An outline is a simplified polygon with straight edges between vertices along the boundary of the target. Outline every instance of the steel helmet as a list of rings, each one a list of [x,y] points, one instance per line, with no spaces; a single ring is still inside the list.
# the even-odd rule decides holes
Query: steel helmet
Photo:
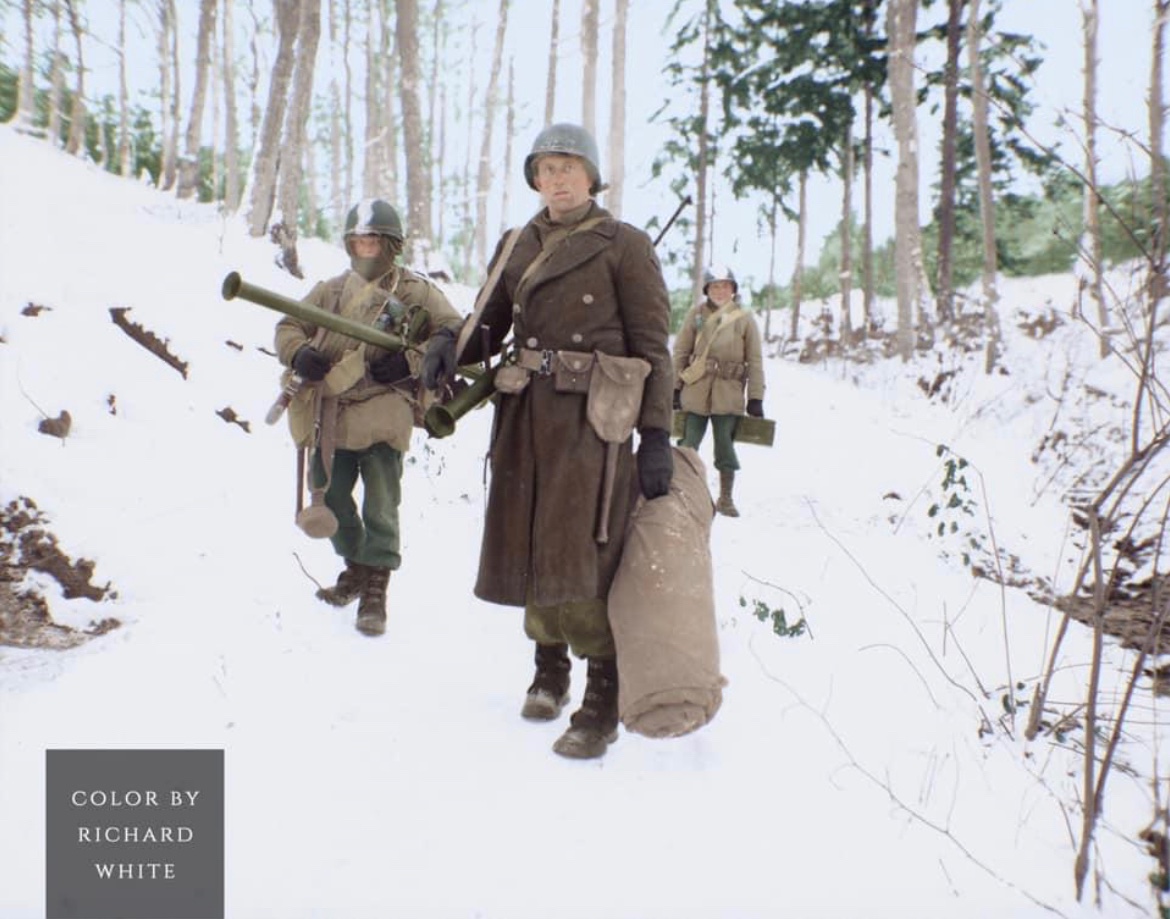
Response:
[[[704,274],[702,291],[705,296],[710,284],[717,281],[728,281],[732,283],[735,292],[738,293],[738,283],[734,273],[727,265],[711,265],[705,269]]]
[[[524,175],[529,186],[535,190],[535,162],[542,155],[555,154],[576,156],[584,160],[591,180],[590,194],[595,195],[602,191],[605,187],[600,178],[598,146],[591,134],[581,126],[569,123],[557,123],[544,128],[536,137],[531,150],[524,162]]]
[[[394,207],[385,200],[378,198],[371,198],[360,201],[349,210],[345,224],[344,236],[347,238],[354,235],[377,235],[389,237],[399,242],[404,242],[404,229],[400,216]]]

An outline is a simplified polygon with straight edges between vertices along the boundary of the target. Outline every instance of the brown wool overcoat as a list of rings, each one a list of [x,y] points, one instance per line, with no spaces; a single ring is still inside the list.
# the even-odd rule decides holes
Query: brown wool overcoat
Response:
[[[586,420],[586,394],[557,392],[552,376],[534,375],[519,394],[497,394],[490,458],[492,473],[475,595],[486,601],[513,606],[548,605],[606,597],[616,568],[637,487],[631,437],[620,448],[608,528],[611,540],[603,546],[595,542],[606,447]],[[649,362],[638,427],[670,430],[673,377],[668,346],[669,302],[661,269],[648,235],[593,205],[583,218],[602,217],[601,222],[564,240],[528,280],[519,296],[516,289],[525,270],[541,251],[543,236],[553,228],[543,211],[523,228],[500,279],[487,300],[479,323],[489,328],[493,350],[497,350],[510,329],[518,346],[535,350],[563,350],[640,357]],[[459,362],[467,364],[483,358],[479,331],[471,336]],[[501,257],[502,239],[491,265]]]

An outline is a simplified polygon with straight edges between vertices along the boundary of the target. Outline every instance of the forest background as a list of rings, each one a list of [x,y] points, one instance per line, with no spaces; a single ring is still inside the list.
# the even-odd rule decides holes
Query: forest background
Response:
[[[839,298],[837,311],[822,310],[820,328],[834,341],[882,337],[871,307],[879,294],[899,297],[898,348],[905,357],[923,331],[995,305],[995,274],[1029,275],[1118,262],[1142,254],[1165,201],[1163,109],[1164,0],[1120,0],[1099,11],[1097,0],[812,0],[779,4],[757,0],[550,0],[540,4],[495,0],[0,0],[0,120],[11,121],[107,168],[220,206],[278,244],[280,262],[297,275],[296,239],[310,235],[336,240],[345,209],[360,196],[387,196],[406,212],[412,263],[475,286],[500,231],[529,217],[536,200],[523,183],[521,161],[540,126],[555,120],[581,121],[599,138],[607,208],[656,235],[678,214],[659,246],[680,316],[696,295],[702,268],[712,260],[733,264],[751,301],[793,308],[787,329],[766,329],[809,357],[795,339],[803,300]],[[983,275],[982,302],[956,304],[954,292]],[[1084,249],[1086,224],[1098,229],[1099,251]],[[1105,325],[1103,297],[1089,284],[1097,314]]]

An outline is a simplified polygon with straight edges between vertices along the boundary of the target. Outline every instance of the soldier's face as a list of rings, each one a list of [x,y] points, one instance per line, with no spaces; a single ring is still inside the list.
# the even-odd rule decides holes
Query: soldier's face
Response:
[[[707,291],[708,297],[712,303],[720,306],[728,302],[733,298],[735,291],[735,286],[731,281],[723,280],[717,280],[708,284]]]
[[[539,158],[534,165],[534,183],[551,217],[557,219],[582,206],[590,200],[589,190],[592,183],[584,163],[579,157],[556,154],[549,154]]]
[[[354,257],[367,259],[377,257],[380,251],[380,237],[375,234],[364,234],[350,236],[350,245]]]

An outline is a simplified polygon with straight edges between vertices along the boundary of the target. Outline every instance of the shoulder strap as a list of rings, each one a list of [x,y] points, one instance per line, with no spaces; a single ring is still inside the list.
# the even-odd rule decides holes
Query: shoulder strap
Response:
[[[467,321],[465,321],[457,339],[455,351],[457,361],[478,324],[487,301],[496,286],[511,255],[522,229],[514,226],[508,233],[505,239],[502,251],[478,296],[472,312]]]

